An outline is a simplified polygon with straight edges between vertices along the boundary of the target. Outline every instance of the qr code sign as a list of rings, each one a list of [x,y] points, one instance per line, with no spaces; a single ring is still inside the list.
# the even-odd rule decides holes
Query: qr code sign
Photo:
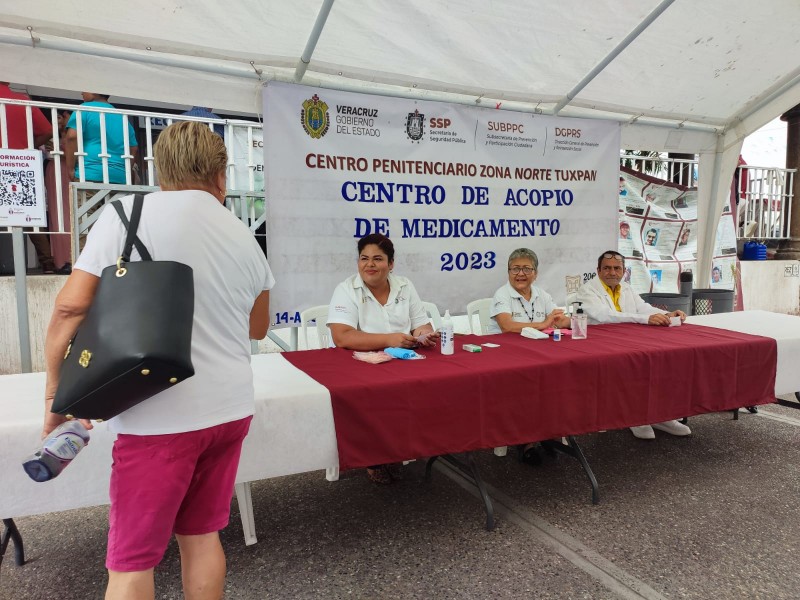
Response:
[[[0,206],[17,207],[31,207],[36,205],[35,174],[35,170],[0,170]]]

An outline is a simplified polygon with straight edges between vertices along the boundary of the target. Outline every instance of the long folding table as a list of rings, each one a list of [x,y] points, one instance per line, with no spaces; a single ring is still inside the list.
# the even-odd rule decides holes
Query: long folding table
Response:
[[[249,481],[324,469],[335,479],[338,467],[348,468],[518,444],[654,422],[774,401],[774,395],[800,390],[800,318],[759,311],[689,318],[694,327],[660,328],[637,325],[590,326],[588,340],[531,340],[510,334],[488,337],[457,336],[457,353],[446,358],[426,350],[427,359],[374,365],[356,362],[346,350],[335,349],[254,356],[252,362],[256,393],[256,414],[242,453],[236,485],[246,543],[256,543]],[[19,465],[38,443],[42,420],[43,373],[0,376],[0,404],[5,418],[0,422],[0,519],[107,504],[113,436],[105,423],[95,426],[90,444],[67,470],[50,483],[33,483]],[[460,351],[461,343],[499,343],[476,354]]]

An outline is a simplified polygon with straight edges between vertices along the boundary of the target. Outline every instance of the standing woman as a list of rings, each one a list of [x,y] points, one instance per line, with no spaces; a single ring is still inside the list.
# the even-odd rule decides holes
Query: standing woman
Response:
[[[196,375],[110,419],[109,428],[118,434],[114,445],[110,491],[111,509],[106,565],[110,575],[105,599],[154,598],[153,568],[159,563],[174,532],[180,549],[184,595],[195,600],[222,598],[226,567],[218,531],[228,525],[231,499],[242,443],[254,412],[254,391],[250,360],[250,339],[263,339],[269,326],[269,291],[275,282],[268,264],[248,228],[225,208],[227,154],[223,140],[202,123],[181,121],[162,131],[153,153],[162,191],[146,195],[137,234],[155,260],[177,261],[189,265],[194,271],[195,303],[191,351]],[[115,210],[106,207],[96,222],[66,284],[57,297],[46,340],[47,375],[43,437],[65,420],[62,416],[50,412],[59,377],[59,370],[67,345],[91,305],[103,268],[115,264],[125,241],[125,229]],[[131,214],[133,196],[121,199],[126,213]],[[134,249],[132,260],[141,258]]]
[[[433,331],[423,305],[412,283],[406,278],[392,274],[394,259],[394,248],[390,239],[382,234],[371,234],[360,239],[358,243],[358,274],[351,276],[336,287],[330,303],[327,321],[335,346],[360,351],[381,350],[388,347],[412,348],[418,345],[433,346],[438,343],[439,333]],[[395,465],[377,465],[367,469],[368,475],[375,483],[386,484],[391,483],[392,477],[398,478],[399,472]]]

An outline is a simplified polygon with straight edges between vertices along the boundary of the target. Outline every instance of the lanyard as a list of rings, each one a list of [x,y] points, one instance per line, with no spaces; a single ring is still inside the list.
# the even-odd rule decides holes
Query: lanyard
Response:
[[[533,301],[532,304],[532,312],[533,314],[528,313],[528,312],[521,297],[516,298],[518,299],[524,312],[526,316],[529,320],[529,322],[533,323],[534,321],[535,310],[533,308]]]

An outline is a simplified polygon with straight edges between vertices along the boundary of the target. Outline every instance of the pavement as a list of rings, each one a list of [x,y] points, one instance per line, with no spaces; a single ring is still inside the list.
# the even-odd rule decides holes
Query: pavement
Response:
[[[493,532],[485,531],[485,512],[474,487],[449,466],[437,464],[429,481],[424,479],[424,460],[407,465],[404,479],[384,488],[370,483],[361,470],[344,473],[338,482],[327,482],[322,472],[259,481],[252,488],[258,543],[245,547],[235,500],[229,526],[221,535],[229,563],[225,598],[258,599],[610,599],[800,599],[800,570],[796,569],[800,531],[800,410],[771,405],[754,414],[742,412],[737,422],[729,412],[690,418],[693,436],[680,439],[658,431],[655,441],[636,440],[627,430],[592,434],[577,438],[600,483],[600,504],[591,504],[589,483],[576,460],[565,455],[545,456],[542,466],[533,467],[518,461],[513,450],[501,458],[486,450],[474,454],[494,504],[497,524]],[[29,563],[17,568],[10,548],[0,568],[0,600],[80,598],[102,598],[106,581],[104,561],[108,508],[100,507],[18,519]],[[173,541],[156,573],[156,599],[181,598],[179,554]]]

